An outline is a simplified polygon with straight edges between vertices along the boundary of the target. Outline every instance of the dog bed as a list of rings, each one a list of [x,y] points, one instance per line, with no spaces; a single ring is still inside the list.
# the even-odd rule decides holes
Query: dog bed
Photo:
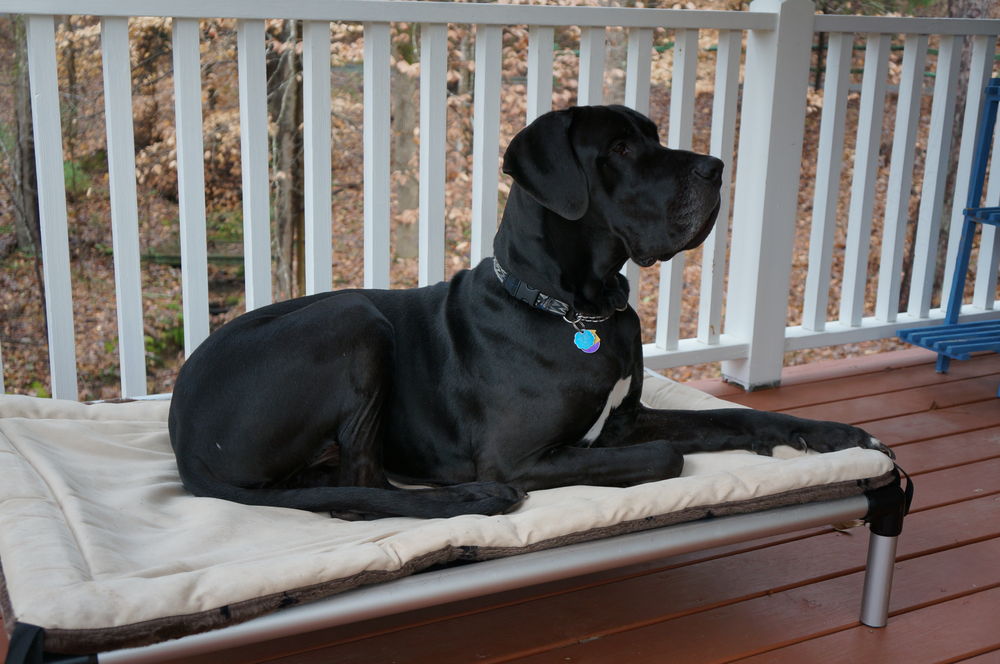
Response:
[[[624,488],[574,486],[533,492],[515,512],[496,516],[469,515],[445,519],[390,518],[366,522],[344,522],[326,515],[280,508],[254,507],[186,494],[179,480],[166,429],[169,401],[87,404],[9,395],[0,397],[0,598],[4,625],[11,634],[20,625],[41,627],[46,652],[92,653],[142,645],[223,627],[283,608],[455,561],[497,558],[702,518],[856,495],[895,481],[893,461],[875,450],[851,449],[822,455],[778,448],[773,458],[738,452],[688,455],[681,478]],[[652,407],[697,409],[733,406],[696,390],[655,376],[647,378],[643,399]]]

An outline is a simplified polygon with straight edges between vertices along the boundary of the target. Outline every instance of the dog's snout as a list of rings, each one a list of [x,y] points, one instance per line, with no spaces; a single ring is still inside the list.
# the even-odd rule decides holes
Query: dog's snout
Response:
[[[722,161],[714,157],[709,156],[705,156],[697,160],[693,170],[696,175],[701,178],[710,181],[716,181],[720,179],[724,165]]]

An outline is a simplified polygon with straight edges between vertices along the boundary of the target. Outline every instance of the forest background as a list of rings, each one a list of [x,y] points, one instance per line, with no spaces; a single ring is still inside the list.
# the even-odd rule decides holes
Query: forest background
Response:
[[[119,396],[117,333],[109,199],[99,21],[95,17],[64,16],[56,22],[78,373],[82,400]],[[183,352],[170,19],[136,18],[129,22],[148,388],[151,393],[170,392]],[[0,15],[0,349],[7,392],[48,396],[48,358],[23,17]],[[243,312],[241,175],[235,20],[206,19],[200,22],[211,325],[213,329]],[[274,299],[304,294],[303,236],[301,22],[273,19],[266,27]],[[363,245],[362,116],[363,30],[359,24],[333,23],[331,53],[333,123],[333,287],[361,286]],[[392,26],[392,287],[415,286],[417,270],[419,27],[398,22]],[[469,25],[449,25],[446,212],[447,216],[447,276],[468,266],[471,208],[471,163],[474,30]],[[822,56],[826,36],[818,35],[814,47],[789,308],[790,325],[799,321],[805,279],[822,89]],[[819,0],[817,12],[998,18],[1000,9],[990,0]],[[500,148],[525,124],[527,27],[504,29]],[[579,30],[569,26],[555,34],[553,109],[575,104]],[[694,149],[707,152],[713,85],[715,32],[700,32]],[[649,113],[667,136],[673,43],[671,31],[656,31]],[[627,33],[609,28],[604,101],[622,102]],[[834,273],[840,275],[859,92],[851,92]],[[745,10],[748,4],[735,0],[700,0],[682,5],[660,0],[558,0],[546,3]],[[895,94],[887,98],[872,244],[878,247],[895,109]],[[893,339],[788,353],[786,365],[897,348]],[[686,263],[682,338],[695,334],[700,257],[697,249]],[[659,267],[643,269],[639,301],[645,343],[653,339]],[[664,372],[678,380],[719,375],[715,364],[677,368]],[[897,82],[903,53],[895,49],[890,66],[891,82]],[[919,172],[927,139],[925,122],[917,144],[916,168]],[[914,178],[911,219],[919,201],[919,177]],[[923,117],[930,115],[930,95],[923,96]],[[857,51],[855,82],[860,82],[861,51]],[[837,296],[830,298],[830,318],[836,317]],[[874,308],[874,287],[871,283],[867,314]],[[510,180],[501,179],[501,205]],[[965,96],[959,96],[956,118],[960,118]],[[873,250],[869,266],[877,268],[879,257]],[[932,40],[929,69],[936,58]],[[961,71],[967,78],[967,55]],[[836,294],[839,276],[830,285]]]

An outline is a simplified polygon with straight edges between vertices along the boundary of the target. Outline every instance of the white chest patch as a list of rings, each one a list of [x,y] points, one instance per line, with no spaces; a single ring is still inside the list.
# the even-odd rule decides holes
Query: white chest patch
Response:
[[[600,415],[587,433],[583,436],[582,441],[588,445],[597,439],[600,435],[607,419],[611,412],[620,405],[628,393],[631,382],[631,378],[624,378],[616,382],[608,396],[606,403]]]

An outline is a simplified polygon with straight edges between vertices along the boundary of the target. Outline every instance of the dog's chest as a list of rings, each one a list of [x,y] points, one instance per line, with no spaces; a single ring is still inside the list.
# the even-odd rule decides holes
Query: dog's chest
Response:
[[[623,378],[616,382],[608,395],[605,405],[598,418],[583,437],[582,440],[586,445],[594,442],[600,435],[607,419],[611,412],[620,405],[628,393],[631,382],[631,378]]]

